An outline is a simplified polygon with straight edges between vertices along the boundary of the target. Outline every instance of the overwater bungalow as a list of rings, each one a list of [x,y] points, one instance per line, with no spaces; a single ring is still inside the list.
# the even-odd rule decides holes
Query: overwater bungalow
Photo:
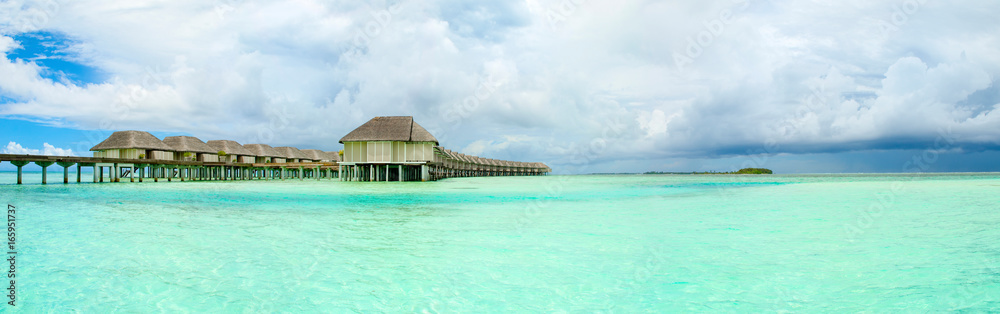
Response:
[[[214,149],[196,137],[184,136],[172,136],[164,138],[163,143],[171,147],[174,152],[174,159],[184,161],[219,162],[218,151]]]
[[[242,146],[250,151],[255,157],[254,163],[284,163],[285,161],[284,155],[279,152],[275,149],[269,145],[265,144],[246,144]]]
[[[289,147],[274,147],[278,152],[283,155],[287,163],[291,163],[308,162],[309,158],[303,154],[300,150],[294,147]]]
[[[341,175],[341,178],[349,177],[361,181],[430,181],[430,163],[434,161],[434,147],[438,145],[438,140],[410,117],[391,116],[389,117],[375,117],[346,135],[339,142],[344,144],[344,154],[340,169],[349,171],[349,175]]]
[[[218,152],[222,152],[225,154],[219,154],[219,160],[222,162],[245,163],[253,163],[256,156],[237,142],[229,140],[213,140],[207,142],[208,145]]]
[[[308,159],[314,162],[329,162],[329,161],[325,153],[319,150],[311,149],[300,150]]]
[[[149,133],[142,131],[129,130],[115,132],[105,140],[90,149],[93,153],[93,157],[106,158],[139,159],[168,160],[174,160],[173,148],[166,144],[156,137]]]

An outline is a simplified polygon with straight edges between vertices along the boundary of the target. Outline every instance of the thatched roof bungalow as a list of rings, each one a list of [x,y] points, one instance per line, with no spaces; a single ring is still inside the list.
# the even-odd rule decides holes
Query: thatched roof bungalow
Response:
[[[105,140],[91,148],[94,157],[111,158],[140,159],[174,160],[173,149],[159,139],[148,132],[132,130],[126,131],[118,131],[113,133]]]
[[[207,142],[208,145],[218,152],[223,152],[224,154],[219,154],[220,161],[225,162],[253,163],[255,157],[252,153],[237,142],[229,140],[213,140]]]
[[[387,117],[375,117],[346,135],[339,142],[345,145],[343,161],[349,163],[389,163],[424,162],[433,161],[433,147],[438,145],[438,140],[409,116],[391,116]]]
[[[325,153],[319,150],[311,149],[304,149],[306,150],[301,150],[301,153],[305,156],[307,157],[305,158],[314,162],[328,161],[327,157]]]
[[[347,166],[352,173],[368,173],[368,178],[363,180],[390,181],[430,180],[430,164],[435,162],[435,152],[434,147],[439,144],[437,139],[424,128],[413,120],[412,116],[385,116],[373,118],[344,136],[339,142],[344,144],[344,153],[340,162],[341,166]]]
[[[184,136],[173,136],[164,138],[163,143],[173,148],[175,160],[202,161],[203,162],[218,162],[218,158],[217,151],[196,137]]]
[[[255,157],[255,163],[285,163],[284,155],[269,145],[265,144],[246,144],[242,146],[252,153]]]
[[[308,161],[309,157],[305,156],[300,150],[294,147],[274,147],[278,152],[282,154],[288,163],[295,163],[299,162]]]

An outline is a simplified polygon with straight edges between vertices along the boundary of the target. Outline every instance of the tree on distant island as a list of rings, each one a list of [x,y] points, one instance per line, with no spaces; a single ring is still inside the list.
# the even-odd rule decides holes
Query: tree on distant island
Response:
[[[735,174],[773,174],[773,171],[769,169],[763,168],[745,168],[737,171]]]

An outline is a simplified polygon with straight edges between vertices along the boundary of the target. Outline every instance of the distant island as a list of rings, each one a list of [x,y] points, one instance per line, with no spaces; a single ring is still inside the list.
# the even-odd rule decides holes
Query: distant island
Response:
[[[772,170],[764,168],[746,168],[733,172],[652,172],[646,172],[643,174],[699,174],[697,175],[706,174],[773,174]]]

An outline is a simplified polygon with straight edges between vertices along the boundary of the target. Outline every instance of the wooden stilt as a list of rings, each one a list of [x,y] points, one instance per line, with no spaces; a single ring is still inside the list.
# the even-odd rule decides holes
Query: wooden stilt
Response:
[[[76,164],[75,162],[57,162],[58,165],[63,167],[64,169],[64,184],[68,184],[69,182],[68,170],[70,166],[72,166]]]
[[[30,163],[31,162],[25,161],[11,161],[11,163],[17,167],[17,184],[22,184],[22,178],[23,174],[22,167]]]
[[[42,184],[47,184],[47,167],[52,165],[55,162],[47,161],[36,161],[35,164],[41,167],[42,167]]]

